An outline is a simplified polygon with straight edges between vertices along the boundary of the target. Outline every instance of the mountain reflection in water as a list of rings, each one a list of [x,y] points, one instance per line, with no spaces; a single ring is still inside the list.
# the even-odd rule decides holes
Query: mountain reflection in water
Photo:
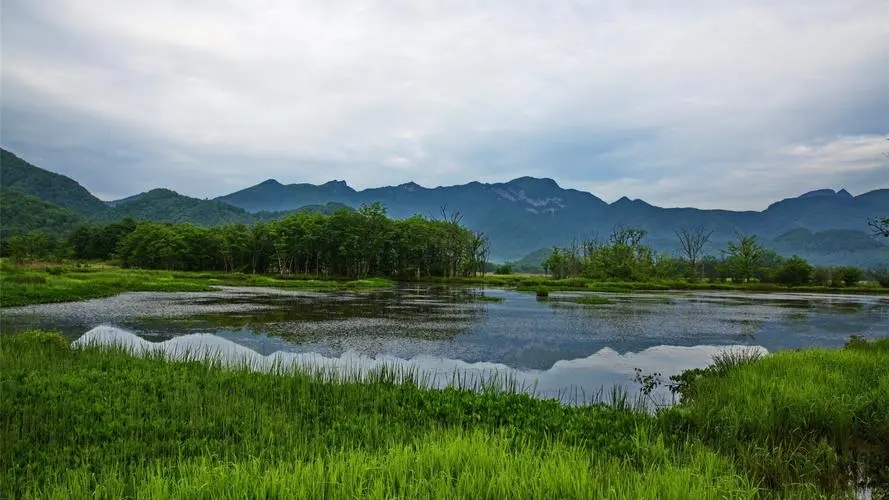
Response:
[[[765,348],[745,346],[654,346],[639,352],[620,353],[610,348],[604,348],[585,358],[557,361],[551,368],[544,370],[519,370],[500,363],[466,361],[420,355],[407,360],[386,354],[370,357],[350,350],[337,357],[327,357],[315,352],[297,352],[279,351],[265,356],[245,346],[213,334],[187,334],[156,343],[150,342],[129,331],[110,326],[98,326],[74,341],[74,347],[118,345],[137,355],[150,352],[162,353],[169,359],[213,359],[230,366],[247,366],[256,371],[299,369],[347,378],[357,377],[382,368],[388,368],[397,373],[410,376],[421,383],[438,388],[453,385],[473,387],[493,383],[498,386],[508,381],[521,391],[543,398],[556,398],[567,403],[588,402],[618,386],[626,388],[632,396],[639,392],[633,378],[637,367],[645,373],[659,372],[666,378],[690,368],[705,368],[718,353],[740,348],[766,352]],[[662,388],[652,396],[661,404],[670,401],[669,392]]]

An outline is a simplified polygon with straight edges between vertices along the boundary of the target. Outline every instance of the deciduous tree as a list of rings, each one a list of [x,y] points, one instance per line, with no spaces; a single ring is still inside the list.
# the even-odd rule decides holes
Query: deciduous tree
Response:
[[[757,242],[755,235],[748,235],[738,232],[736,233],[737,241],[730,241],[724,251],[727,256],[726,262],[733,279],[737,279],[743,282],[747,282],[755,274],[759,267],[764,251],[763,247]]]
[[[708,243],[713,231],[709,230],[702,226],[684,226],[675,231],[675,233],[679,241],[681,254],[688,264],[690,273],[692,278],[697,277],[698,271],[697,264],[702,254],[704,246]]]

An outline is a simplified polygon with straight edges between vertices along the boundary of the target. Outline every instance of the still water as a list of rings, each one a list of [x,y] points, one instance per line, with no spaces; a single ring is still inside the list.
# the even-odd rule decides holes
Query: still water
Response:
[[[609,304],[585,305],[572,302],[583,294],[562,292],[540,302],[534,295],[505,290],[413,285],[390,290],[369,292],[294,292],[263,289],[227,288],[207,293],[129,293],[107,299],[3,309],[0,324],[3,333],[32,327],[57,330],[80,342],[111,342],[162,349],[170,353],[209,353],[260,367],[275,363],[291,363],[351,373],[385,365],[403,367],[423,375],[431,384],[439,386],[461,379],[507,378],[535,394],[577,403],[617,385],[634,392],[638,389],[633,380],[636,368],[669,376],[690,368],[707,366],[714,354],[727,349],[748,348],[766,352],[812,346],[840,347],[851,334],[870,338],[889,334],[889,296],[870,296],[696,292],[597,294],[609,298]],[[662,401],[670,396],[664,391],[655,395]]]

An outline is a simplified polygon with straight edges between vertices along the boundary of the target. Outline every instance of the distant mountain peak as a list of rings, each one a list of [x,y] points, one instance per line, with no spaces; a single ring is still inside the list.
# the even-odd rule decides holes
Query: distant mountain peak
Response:
[[[322,187],[332,188],[337,189],[350,189],[346,181],[342,180],[332,180],[323,184]]]
[[[507,185],[525,188],[525,189],[532,188],[561,189],[561,188],[555,180],[550,178],[540,178],[528,176],[521,176],[523,177],[516,178],[506,183]]]
[[[626,196],[622,196],[621,198],[611,204],[611,206],[621,207],[622,206],[635,206],[654,207],[643,200],[639,199],[631,199]]]
[[[406,191],[411,192],[424,189],[426,189],[416,183],[412,181],[406,183],[404,183],[397,186],[397,187]]]
[[[802,199],[805,198],[809,198],[829,196],[838,196],[844,198],[854,198],[847,190],[843,189],[836,191],[832,189],[819,189],[817,190],[810,191],[798,197]]]
[[[271,178],[270,178],[257,185],[260,186],[277,187],[281,187],[284,185],[275,179]]]
[[[168,188],[154,188],[146,192],[140,194],[145,195],[163,195],[167,196],[170,195],[174,195],[178,196],[180,194]]]

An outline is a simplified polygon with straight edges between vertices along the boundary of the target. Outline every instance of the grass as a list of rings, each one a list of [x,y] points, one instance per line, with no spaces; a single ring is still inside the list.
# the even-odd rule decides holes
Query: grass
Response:
[[[607,297],[599,295],[584,295],[586,296],[572,297],[568,298],[566,301],[584,305],[606,305],[611,304],[614,302]]]
[[[768,292],[784,292],[789,291],[811,293],[885,294],[888,290],[876,284],[858,285],[851,287],[809,286],[790,287],[774,283],[733,283],[729,282],[713,283],[703,281],[671,280],[656,280],[641,282],[611,281],[602,281],[585,278],[552,279],[548,276],[522,274],[518,275],[493,275],[439,279],[435,281],[457,284],[469,284],[486,286],[515,288],[519,291],[534,292],[545,288],[548,292],[567,291],[619,292],[650,291],[693,290]]]
[[[472,301],[479,302],[501,303],[505,301],[504,297],[484,295],[485,294],[473,295]]]
[[[790,481],[800,481],[818,485],[825,491],[840,491],[853,476],[862,474],[885,489],[889,484],[889,338],[871,342],[854,339],[843,350],[813,349],[778,352],[760,359],[742,354],[721,358],[709,370],[700,370],[683,392],[684,403],[664,413],[663,418],[685,422],[693,433],[722,452],[734,456],[738,464],[768,487],[777,487]]]
[[[409,381],[396,384],[391,372],[382,371],[359,381],[297,371],[259,373],[203,361],[171,362],[154,353],[140,358],[118,348],[71,349],[59,335],[33,331],[0,338],[0,430],[1,496],[46,498],[113,497],[234,497],[275,495],[293,488],[311,497],[346,498],[433,497],[437,498],[572,497],[628,495],[643,498],[680,498],[690,490],[710,497],[718,491],[732,498],[750,498],[757,490],[726,461],[701,446],[676,447],[665,443],[652,416],[626,407],[594,406],[570,407],[509,392],[460,389],[430,390]]]
[[[741,353],[720,358],[716,366],[692,376],[681,405],[654,414],[619,405],[568,406],[493,387],[427,389],[413,377],[383,369],[358,378],[282,367],[268,373],[206,360],[171,361],[157,353],[138,356],[116,347],[73,348],[58,334],[33,331],[0,338],[0,498],[231,498],[287,496],[329,498],[799,498],[839,497],[851,493],[846,471],[862,466],[874,483],[885,485],[889,450],[889,341],[854,340],[846,349],[787,351],[759,358]]]
[[[388,279],[375,278],[352,281],[336,280],[321,280],[304,277],[289,277],[285,278],[241,273],[205,272],[185,272],[127,269],[101,264],[92,264],[83,266],[38,264],[30,266],[17,266],[5,261],[0,266],[0,307],[8,307],[42,303],[62,302],[109,297],[123,292],[140,291],[173,292],[194,292],[209,291],[219,286],[269,287],[287,289],[304,289],[317,290],[351,288],[366,289],[391,287],[394,283]]]
[[[658,460],[641,469],[617,458],[602,458],[565,445],[555,444],[543,451],[503,434],[450,429],[445,431],[434,431],[410,443],[393,445],[377,451],[346,450],[331,457],[269,464],[257,458],[227,463],[201,459],[178,463],[168,469],[141,467],[134,471],[113,471],[97,482],[86,467],[60,473],[59,481],[36,492],[43,498],[121,498],[129,495],[148,498],[277,498],[285,495],[291,498],[361,498],[380,499],[403,498],[470,499],[536,498],[632,498],[649,499],[712,498],[753,498],[758,490],[732,472],[731,465],[714,454],[703,451],[681,464]]]

